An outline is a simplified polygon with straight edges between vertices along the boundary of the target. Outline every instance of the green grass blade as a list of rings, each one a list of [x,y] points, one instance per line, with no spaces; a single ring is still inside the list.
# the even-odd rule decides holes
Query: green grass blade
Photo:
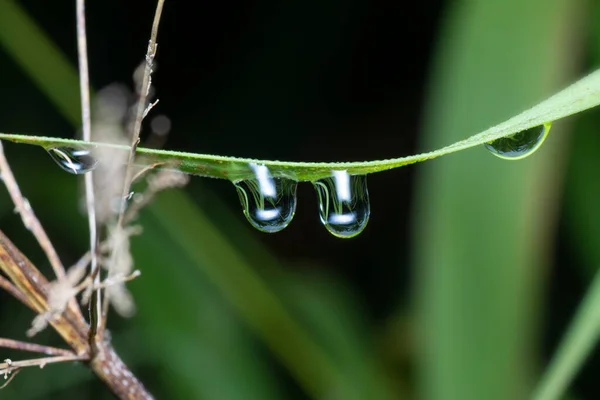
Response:
[[[0,44],[4,49],[32,79],[40,90],[46,95],[65,118],[74,125],[79,125],[81,118],[79,102],[79,84],[77,71],[56,46],[45,34],[31,17],[13,0],[1,0],[0,5]]]
[[[533,400],[550,400],[561,399],[575,375],[593,349],[600,337],[600,271],[595,277],[576,314],[568,330],[534,394]]]
[[[147,163],[165,163],[181,171],[201,176],[236,180],[255,177],[250,164],[266,165],[272,175],[286,177],[301,181],[309,181],[329,176],[332,170],[346,170],[352,174],[367,174],[392,169],[438,157],[481,145],[502,137],[566,117],[594,107],[600,104],[600,70],[592,73],[539,104],[501,123],[473,136],[437,150],[416,155],[394,159],[359,162],[337,163],[323,163],[289,162],[251,159],[142,148],[138,148],[137,153],[146,157]],[[0,139],[21,143],[40,145],[46,148],[58,146],[77,146],[81,147],[98,146],[110,146],[127,152],[128,147],[98,143],[87,143],[75,140],[4,133],[0,133]]]
[[[600,105],[600,69],[585,77],[562,91],[533,107],[501,123],[473,136],[437,150],[411,156],[385,160],[343,163],[317,163],[272,161],[139,148],[137,153],[147,156],[149,162],[168,162],[182,171],[202,176],[235,180],[254,177],[253,170],[249,167],[250,163],[266,165],[273,176],[283,176],[302,181],[314,180],[330,175],[331,170],[346,170],[352,174],[367,174],[391,169],[435,158],[480,145],[547,122],[552,122]],[[76,71],[23,10],[12,0],[0,1],[0,43],[32,78],[41,89],[71,123],[77,125],[79,120],[78,83]],[[0,139],[49,147],[61,145],[87,146],[83,143],[68,139],[0,133]],[[493,101],[484,97],[481,101]]]
[[[598,262],[600,258],[599,240],[600,236],[600,211],[596,200],[600,197],[600,183],[597,178],[596,172],[600,166],[596,151],[600,146],[597,129],[600,115],[596,113],[580,118],[577,123],[577,140],[573,143],[567,183],[565,207],[566,218],[572,245],[577,249],[577,253],[581,258],[581,263],[590,277],[595,275],[589,288],[557,348],[539,383],[533,396],[534,400],[548,400],[565,398],[568,387],[600,338],[600,272],[598,272]],[[593,25],[593,38],[591,46],[593,64],[600,62],[600,25]],[[600,16],[600,3],[596,2],[593,14],[596,22]]]
[[[414,210],[416,295],[423,356],[419,369],[419,399],[499,400],[528,398],[533,386],[536,363],[536,328],[540,318],[538,296],[556,213],[556,199],[560,190],[561,162],[568,136],[562,134],[567,124],[556,124],[542,151],[518,163],[503,161],[481,152],[465,152],[459,157],[446,157],[419,167],[418,190]],[[573,59],[568,47],[557,44],[556,37],[576,36],[580,23],[575,16],[583,5],[566,0],[505,1],[452,2],[441,37],[430,89],[422,147],[430,148],[462,138],[463,132],[475,131],[500,116],[507,115],[552,91],[571,75],[567,68]],[[547,110],[560,103],[574,89],[570,89],[542,103]],[[539,105],[527,113],[531,117],[541,109]],[[535,124],[545,118],[540,115]]]

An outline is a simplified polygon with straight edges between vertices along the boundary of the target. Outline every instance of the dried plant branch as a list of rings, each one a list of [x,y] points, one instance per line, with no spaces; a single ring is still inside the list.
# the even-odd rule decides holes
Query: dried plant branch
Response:
[[[91,141],[91,110],[90,101],[89,78],[89,72],[87,50],[87,37],[86,30],[85,7],[85,0],[76,0],[76,7],[77,33],[78,56],[78,60],[80,87],[81,106],[83,130],[82,136],[84,141]]]
[[[105,383],[118,398],[132,400],[150,400],[154,397],[147,392],[142,383],[138,381],[114,351],[113,349],[107,346],[101,353],[90,362],[91,367],[99,378]]]
[[[58,280],[64,280],[66,277],[65,269],[55,249],[37,217],[36,216],[28,201],[23,197],[11,169],[5,156],[2,142],[0,140],[0,171],[3,181],[16,208],[21,216],[23,223],[27,229],[31,231],[44,252],[52,267]],[[79,308],[75,302],[70,302],[69,307],[70,311],[79,319],[83,321],[83,316]]]
[[[91,111],[89,81],[89,74],[85,9],[85,0],[76,0],[76,7],[77,35],[80,90],[83,133],[82,137],[84,141],[91,141]],[[90,265],[92,276],[97,268],[97,249],[98,241],[93,178],[93,172],[89,171],[85,176],[85,187],[86,207],[88,216],[88,220],[90,240],[90,252],[91,256]],[[95,349],[95,342],[97,333],[100,328],[100,315],[102,315],[101,307],[102,303],[100,299],[101,293],[98,289],[91,298],[90,305],[90,346]],[[100,283],[100,276],[96,272],[94,280]]]
[[[9,278],[16,287],[28,300],[33,310],[40,314],[46,313],[50,310],[48,299],[50,283],[30,261],[17,249],[7,237],[0,230],[0,268]],[[63,314],[57,316],[49,322],[77,354],[84,354],[88,353],[87,339],[86,334],[88,330],[85,322],[68,307]]]
[[[9,374],[13,371],[21,368],[28,367],[37,366],[41,368],[48,364],[63,362],[82,361],[88,361],[88,356],[83,356],[71,354],[72,355],[67,355],[48,357],[19,361],[15,361],[7,360],[6,359],[4,363],[0,363],[0,374]]]
[[[155,13],[149,41],[145,58],[144,71],[141,84],[139,88],[139,96],[137,105],[137,109],[131,135],[131,147],[124,174],[123,187],[121,194],[118,220],[114,232],[122,231],[124,219],[124,212],[126,208],[126,200],[130,191],[134,170],[133,165],[141,131],[142,121],[150,110],[158,101],[146,105],[151,86],[151,77],[158,45],[157,40],[160,21],[165,0],[158,0]],[[108,314],[108,293],[105,292],[104,306],[102,310],[100,326],[105,327]]]
[[[21,367],[35,365],[42,366],[50,362],[69,361],[87,361],[93,371],[119,399],[149,399],[153,398],[133,375],[107,342],[99,342],[97,351],[93,358],[88,342],[89,327],[82,320],[74,318],[68,309],[49,322],[53,327],[63,338],[76,355],[64,356],[45,359],[11,363],[10,369],[7,364],[0,364],[0,372],[7,373],[17,370]],[[10,241],[0,230],[0,270],[10,278],[17,289],[28,299],[33,310],[41,314],[50,310],[48,298],[50,289],[50,283],[35,267]]]
[[[127,210],[124,216],[124,222],[125,224],[129,223],[138,215],[139,211],[150,203],[157,193],[168,188],[183,187],[189,182],[189,176],[179,172],[166,170],[162,170],[147,179],[148,183],[148,187],[139,198],[135,199]]]
[[[7,348],[24,351],[40,353],[45,354],[49,356],[73,356],[74,354],[72,351],[65,349],[58,348],[32,343],[15,340],[4,338],[0,338],[0,348]]]
[[[6,379],[6,374],[5,377],[6,381],[5,381],[3,385],[0,386],[0,389],[3,389],[8,386],[11,382],[21,370],[22,369],[17,369],[13,371],[12,370],[10,376]]]
[[[8,163],[4,153],[2,142],[0,140],[0,172],[2,175],[3,181],[16,208],[19,213],[26,228],[30,230],[42,248],[48,259],[52,267],[57,278],[61,279],[66,277],[65,268],[60,260],[56,251],[47,235],[33,211],[27,200],[23,197]]]
[[[119,284],[123,283],[128,282],[140,276],[142,271],[136,270],[131,273],[131,274],[127,275],[119,274],[112,277],[106,279],[96,286],[97,289],[103,289],[113,285]]]
[[[24,296],[22,292],[7,279],[0,275],[0,289],[4,290],[10,294],[22,303],[32,309],[34,308],[29,301],[26,296]]]
[[[133,164],[138,143],[143,119],[147,113],[146,108],[147,98],[151,84],[151,75],[158,44],[157,43],[158,30],[164,3],[165,0],[158,0],[146,55],[144,72],[140,89],[136,115],[132,132],[131,143],[131,148],[127,165],[122,193],[122,203],[129,193],[133,174]],[[124,203],[119,212],[118,226],[122,226],[123,222],[123,212],[125,208]]]
[[[35,366],[42,367],[50,363],[77,361],[84,361],[118,398],[125,399],[153,399],[122,361],[108,342],[101,339],[104,326],[101,322],[107,311],[101,309],[100,290],[125,289],[124,283],[139,276],[139,271],[126,271],[134,263],[126,261],[124,270],[109,271],[107,279],[100,281],[99,264],[101,247],[99,236],[93,174],[89,173],[85,176],[87,209],[90,232],[90,251],[72,268],[66,271],[49,239],[26,199],[22,196],[5,156],[0,141],[0,172],[25,226],[33,233],[49,259],[57,279],[51,282],[16,248],[0,230],[0,270],[8,279],[0,274],[0,289],[4,289],[29,307],[38,314],[30,331],[34,333],[49,324],[59,333],[73,351],[0,337],[0,347],[46,354],[52,357],[13,362],[7,359],[4,363],[0,363],[0,373],[11,379],[24,367]],[[133,171],[133,162],[143,119],[157,102],[147,104],[151,82],[152,69],[157,47],[156,41],[164,0],[158,0],[156,11],[146,57],[144,72],[139,94],[139,101],[132,131],[132,144],[128,162],[123,176],[124,200],[131,186]],[[77,35],[79,62],[83,135],[83,141],[91,141],[91,115],[85,17],[85,0],[76,0],[77,10]],[[88,285],[96,294],[90,312],[91,326],[87,325],[80,308],[76,305],[75,296]],[[131,257],[128,246],[120,246],[116,252],[114,243],[109,246],[111,258],[117,254],[122,260]],[[117,227],[128,240],[130,233],[126,233],[132,227],[123,227],[124,207],[119,210]],[[91,264],[91,273],[84,278],[88,264]],[[120,294],[115,292],[113,297],[117,299]],[[109,241],[115,238],[110,234]]]
[[[142,177],[147,173],[157,167],[165,165],[167,163],[155,163],[148,165],[143,168],[135,174],[132,178],[132,183],[135,182]]]

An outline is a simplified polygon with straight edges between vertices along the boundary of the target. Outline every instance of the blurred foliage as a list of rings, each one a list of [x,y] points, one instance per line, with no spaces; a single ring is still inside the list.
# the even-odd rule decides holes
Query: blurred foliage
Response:
[[[421,397],[429,399],[525,399],[531,391],[537,365],[534,358],[542,289],[543,275],[548,267],[549,233],[556,222],[557,199],[560,191],[567,125],[555,124],[553,133],[540,152],[520,162],[501,162],[482,152],[473,152],[428,163],[421,168],[414,225],[417,232],[415,268],[418,273],[416,292],[425,344],[421,368]],[[581,42],[580,20],[583,4],[566,1],[505,1],[465,3],[455,6],[447,16],[430,86],[430,100],[426,112],[424,141],[428,147],[459,139],[465,131],[477,130],[549,94],[573,73],[574,63],[566,56],[568,39]]]
[[[367,230],[351,242],[332,238],[318,222],[316,200],[309,185],[301,185],[296,219],[286,230],[271,236],[249,229],[232,186],[226,182],[195,179],[185,191],[163,193],[141,216],[144,234],[133,239],[133,253],[142,276],[130,284],[139,312],[130,320],[109,317],[113,341],[119,353],[158,398],[195,399],[291,399],[314,398],[367,399],[525,399],[563,332],[598,262],[595,232],[600,230],[597,212],[595,137],[600,116],[594,111],[555,126],[544,147],[529,159],[509,164],[478,149],[397,171],[369,176],[373,215]],[[556,0],[399,3],[333,0],[266,2],[201,3],[193,13],[188,2],[167,2],[159,42],[158,68],[154,80],[161,103],[153,112],[169,115],[174,127],[165,147],[172,149],[274,159],[378,159],[417,151],[448,143],[493,124],[551,94],[599,62],[598,2]],[[3,8],[20,4],[39,26],[45,41],[18,32],[29,27],[0,12],[2,26],[17,30],[4,37],[0,54],[0,131],[73,137],[79,106],[72,86],[75,56],[74,2],[0,0]],[[7,144],[6,151],[23,190],[68,265],[86,251],[86,220],[81,214],[78,179],[61,172],[40,149]],[[87,1],[92,82],[97,89],[113,82],[127,82],[144,53],[153,7],[141,1]],[[60,365],[22,372],[0,395],[8,399],[108,399],[112,396],[80,365]],[[44,271],[50,268],[13,211],[7,196],[0,196],[0,227]],[[0,335],[22,340],[32,314],[0,292]],[[573,386],[573,398],[596,398],[600,393],[595,382],[599,357],[593,357]],[[58,345],[57,337],[46,331],[38,341]],[[15,53],[42,56],[28,61]],[[50,45],[62,53],[43,51]],[[14,360],[25,356],[6,352]]]

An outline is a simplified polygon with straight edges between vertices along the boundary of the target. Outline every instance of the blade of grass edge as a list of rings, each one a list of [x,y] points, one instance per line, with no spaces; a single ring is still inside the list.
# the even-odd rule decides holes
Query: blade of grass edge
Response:
[[[565,393],[570,383],[600,338],[600,271],[595,276],[574,317],[566,333],[535,391],[533,396],[533,400],[551,400],[560,399]]]

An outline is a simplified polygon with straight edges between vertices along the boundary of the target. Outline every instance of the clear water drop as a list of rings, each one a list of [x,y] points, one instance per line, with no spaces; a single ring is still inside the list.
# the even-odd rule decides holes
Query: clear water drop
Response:
[[[238,181],[234,183],[238,193],[244,214],[251,225],[263,232],[272,233],[280,231],[289,225],[293,218],[296,208],[296,194],[297,182],[291,179],[285,178],[275,178],[271,176],[267,167],[263,165],[249,164],[255,173],[255,178]]]
[[[92,171],[97,165],[97,161],[90,153],[89,149],[78,148],[67,146],[61,146],[59,147],[54,147],[47,150],[48,153],[53,160],[65,171],[74,174],[83,174]]]
[[[550,130],[551,124],[550,122],[514,134],[510,136],[495,140],[484,145],[491,153],[501,158],[511,160],[516,160],[524,158],[530,155],[538,149],[544,141]]]
[[[313,182],[316,191],[318,196],[320,217],[321,221],[328,231],[336,237],[345,238],[350,238],[355,236],[362,232],[366,226],[368,222],[370,214],[370,203],[366,180],[366,175],[350,175],[345,171],[333,171],[333,175]]]

